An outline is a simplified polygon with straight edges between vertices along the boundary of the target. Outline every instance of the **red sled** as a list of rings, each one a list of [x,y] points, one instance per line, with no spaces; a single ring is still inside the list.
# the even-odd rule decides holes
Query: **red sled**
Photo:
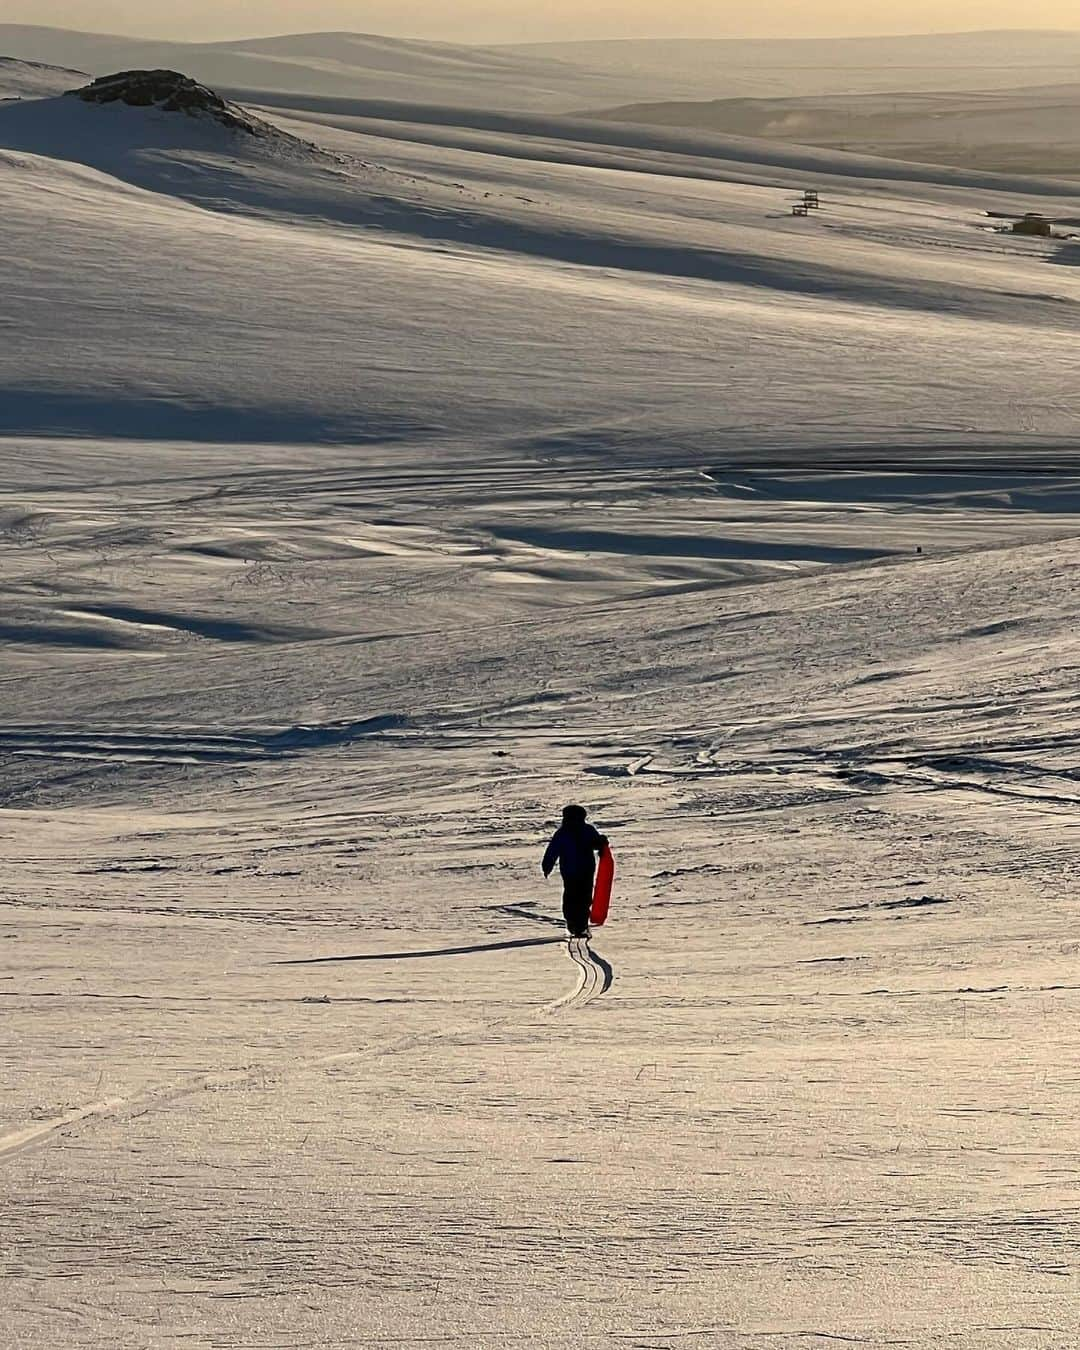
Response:
[[[590,917],[591,925],[598,927],[603,926],[607,919],[609,912],[612,888],[615,875],[615,864],[613,855],[609,847],[605,846],[600,853],[594,888]]]

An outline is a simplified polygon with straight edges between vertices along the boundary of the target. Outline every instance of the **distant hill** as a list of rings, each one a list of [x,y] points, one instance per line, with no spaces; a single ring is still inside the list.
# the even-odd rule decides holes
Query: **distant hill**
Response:
[[[165,68],[185,71],[209,87],[331,97],[382,98],[418,103],[520,110],[563,111],[588,103],[615,103],[639,97],[644,92],[635,78],[615,77],[541,55],[520,55],[508,50],[391,39],[377,36],[345,33],[312,34],[215,44],[161,42],[48,28],[0,24],[0,50],[23,60],[75,66],[97,76],[121,70]],[[661,87],[645,89],[646,95],[673,96],[682,90],[670,77]]]
[[[1080,84],[977,93],[874,94],[790,99],[728,99],[705,102],[663,102],[631,105],[589,113],[590,117],[609,121],[744,136],[931,164],[945,164],[994,172],[1080,177]]]
[[[154,41],[33,26],[0,24],[0,51],[12,57],[104,75],[122,69],[165,68],[185,71],[204,84],[223,90],[247,90],[511,111],[558,113],[649,102],[937,90],[955,92],[1065,84],[1075,79],[1080,66],[1080,33],[1013,32],[870,39],[719,41],[642,40],[488,47],[398,39],[358,33],[310,33],[205,44]]]
[[[952,92],[1066,83],[1075,80],[1080,66],[1080,32],[1009,30],[891,37],[803,39],[639,39],[513,45],[505,49],[524,56],[552,58],[584,66],[617,79],[637,79],[644,99],[657,97],[644,91],[676,78],[682,89],[667,98],[696,99],[939,90]]]

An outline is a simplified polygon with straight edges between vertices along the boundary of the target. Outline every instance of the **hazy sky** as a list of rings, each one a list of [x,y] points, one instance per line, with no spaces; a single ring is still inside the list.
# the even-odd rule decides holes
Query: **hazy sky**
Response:
[[[349,30],[466,41],[521,41],[566,38],[640,36],[801,36],[939,31],[998,28],[1079,28],[1079,0],[907,0],[899,7],[882,0],[754,0],[750,5],[707,0],[176,0],[172,3],[137,0],[3,0],[0,20],[195,40],[317,30]]]

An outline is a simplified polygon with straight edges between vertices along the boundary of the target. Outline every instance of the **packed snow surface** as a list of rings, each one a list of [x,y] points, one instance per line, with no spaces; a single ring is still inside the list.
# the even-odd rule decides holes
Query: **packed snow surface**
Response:
[[[11,1347],[529,1346],[1071,1348],[1080,1341],[1078,944],[1080,665],[1080,273],[1075,242],[1006,236],[1001,221],[1028,210],[1080,218],[1071,185],[588,122],[419,115],[286,98],[252,109],[259,136],[182,112],[52,97],[0,106],[0,641],[0,1000],[1,1290]],[[541,851],[565,801],[581,801],[614,844],[619,870],[611,921],[586,944],[563,941],[557,885],[539,877]],[[812,186],[823,208],[796,219],[791,203]]]

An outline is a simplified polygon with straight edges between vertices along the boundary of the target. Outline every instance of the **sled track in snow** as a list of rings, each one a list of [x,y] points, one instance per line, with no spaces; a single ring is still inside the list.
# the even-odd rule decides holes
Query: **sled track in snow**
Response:
[[[130,1123],[151,1111],[203,1093],[209,1093],[280,1081],[299,1074],[366,1061],[373,1062],[398,1054],[439,1044],[474,1038],[493,1028],[511,1023],[513,1019],[505,1018],[489,1023],[467,1025],[432,1034],[417,1033],[387,1043],[364,1046],[297,1061],[267,1062],[195,1075],[183,1081],[163,1082],[127,1096],[101,1100],[54,1117],[32,1123],[0,1136],[0,1162],[55,1139],[70,1137],[95,1124]]]
[[[35,1121],[0,1136],[0,1162],[59,1138],[69,1137],[96,1124],[132,1122],[150,1111],[202,1093],[243,1087],[306,1072],[365,1061],[374,1061],[437,1043],[472,1038],[495,1027],[519,1024],[538,1016],[583,1007],[607,993],[614,981],[613,967],[592,949],[587,939],[569,939],[565,950],[580,972],[576,985],[569,993],[521,1018],[508,1017],[482,1024],[472,1024],[433,1034],[413,1034],[385,1044],[339,1051],[296,1062],[254,1064],[197,1075],[183,1081],[163,1082],[126,1096],[104,1099],[43,1120]]]
[[[570,938],[565,949],[571,961],[578,967],[579,973],[577,984],[569,993],[547,1005],[541,1011],[551,1013],[585,1006],[607,993],[614,980],[614,971],[610,964],[591,948],[588,938]]]

